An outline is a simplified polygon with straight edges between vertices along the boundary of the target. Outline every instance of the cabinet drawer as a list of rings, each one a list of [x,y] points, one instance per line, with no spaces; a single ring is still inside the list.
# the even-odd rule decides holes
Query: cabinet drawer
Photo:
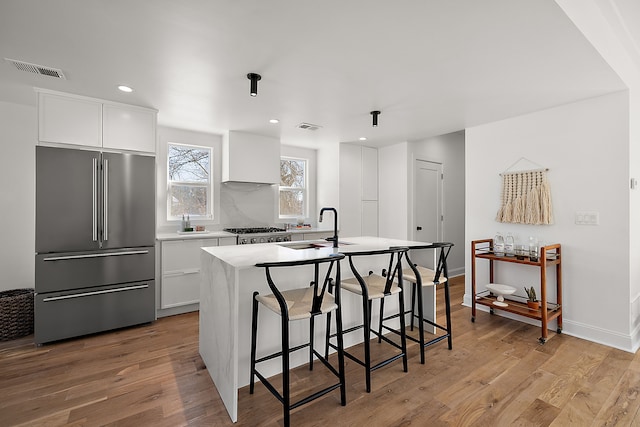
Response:
[[[167,241],[162,241],[162,260],[161,258],[162,272],[164,273],[197,269],[200,268],[200,247],[218,246],[218,239],[195,239],[193,240]]]
[[[191,304],[199,302],[200,288],[200,270],[185,274],[162,276],[161,297],[161,308],[164,309],[178,306]]]
[[[119,285],[88,288],[77,291],[67,291],[47,293],[43,294],[39,293],[35,295],[35,335],[34,340],[38,344],[149,322],[155,320],[155,280],[129,283]]]

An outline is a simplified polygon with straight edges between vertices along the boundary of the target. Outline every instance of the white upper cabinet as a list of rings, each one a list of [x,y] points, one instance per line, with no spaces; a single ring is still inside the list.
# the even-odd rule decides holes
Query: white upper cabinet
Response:
[[[280,184],[280,141],[276,138],[236,131],[230,131],[223,137],[222,158],[222,182],[231,182]]]
[[[70,144],[98,147],[102,147],[102,104],[97,101],[88,99],[71,97],[39,92],[38,97],[39,121],[39,141]]]
[[[156,153],[156,133],[157,111],[151,109],[58,92],[37,89],[38,99],[39,141],[45,142],[107,148],[121,150],[129,150],[150,153]]]
[[[145,108],[130,106],[125,106],[118,104],[103,104],[103,147],[108,148],[149,152],[156,152],[156,112]]]

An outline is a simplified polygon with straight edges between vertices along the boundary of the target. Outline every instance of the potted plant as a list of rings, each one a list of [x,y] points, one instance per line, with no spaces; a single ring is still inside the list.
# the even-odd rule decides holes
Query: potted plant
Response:
[[[525,291],[527,295],[527,304],[530,310],[535,311],[539,310],[539,301],[537,300],[537,296],[535,290],[535,289],[532,285],[530,288],[524,287]]]

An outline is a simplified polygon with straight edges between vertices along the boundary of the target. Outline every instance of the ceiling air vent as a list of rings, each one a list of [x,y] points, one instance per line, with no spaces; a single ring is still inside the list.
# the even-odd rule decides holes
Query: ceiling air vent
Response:
[[[304,130],[309,130],[314,131],[320,129],[322,126],[312,124],[303,122],[296,126],[296,128]]]
[[[50,67],[34,64],[7,58],[3,58],[7,61],[15,66],[19,70],[33,73],[67,80],[62,71],[62,70]]]

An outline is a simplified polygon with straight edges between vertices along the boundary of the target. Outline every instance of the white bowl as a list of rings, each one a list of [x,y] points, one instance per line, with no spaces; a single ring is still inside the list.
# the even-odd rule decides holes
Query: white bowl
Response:
[[[510,295],[516,292],[516,288],[511,286],[502,284],[491,283],[486,285],[486,288],[492,292],[497,295],[497,301],[494,301],[493,304],[498,306],[505,307],[509,305],[504,302],[504,295]]]

